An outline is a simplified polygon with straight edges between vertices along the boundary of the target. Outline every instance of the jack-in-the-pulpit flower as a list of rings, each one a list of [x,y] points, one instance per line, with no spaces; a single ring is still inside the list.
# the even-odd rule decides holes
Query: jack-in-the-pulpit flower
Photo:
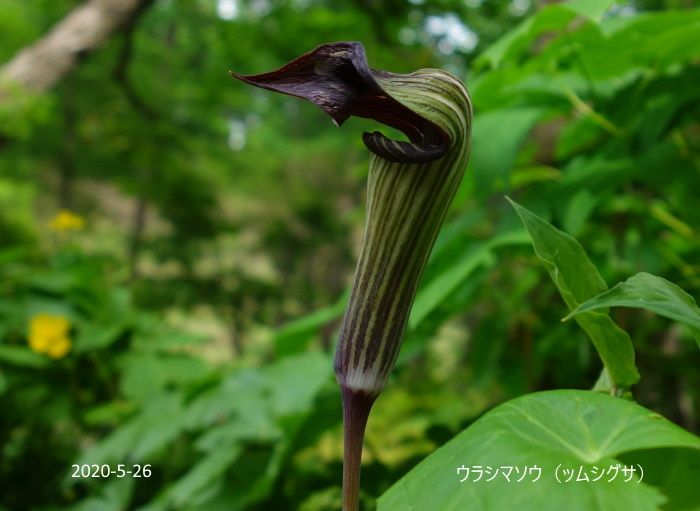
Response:
[[[335,362],[335,372],[342,391],[344,418],[344,443],[343,510],[356,511],[359,507],[360,458],[365,427],[371,407],[384,386],[397,357],[419,281],[442,222],[462,178],[470,150],[472,107],[467,91],[462,82],[447,72],[435,69],[424,69],[408,74],[397,74],[369,69],[363,46],[355,41],[322,45],[273,72],[251,76],[233,75],[249,84],[309,100],[324,110],[339,126],[351,115],[373,119],[403,132],[409,141],[392,140],[378,132],[363,134],[363,141],[371,153],[369,170],[366,226],[350,299],[342,322]]]

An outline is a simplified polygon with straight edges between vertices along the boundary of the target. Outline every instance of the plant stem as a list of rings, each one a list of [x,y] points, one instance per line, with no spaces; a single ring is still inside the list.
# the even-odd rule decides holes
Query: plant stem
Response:
[[[342,386],[342,391],[344,434],[343,494],[343,511],[359,511],[360,476],[361,472],[361,459],[364,433],[370,411],[376,397],[361,391],[356,391]]]
[[[367,215],[361,249],[350,296],[339,333],[334,369],[342,390],[344,429],[343,511],[359,511],[361,460],[364,432],[372,405],[384,386],[397,357],[422,273],[448,208],[459,187],[469,156],[472,119],[471,101],[463,82],[448,73],[433,68],[402,75],[370,69],[361,42],[339,42],[322,45],[273,72],[247,76],[232,73],[234,77],[255,86],[308,100],[320,107],[339,125],[351,116],[370,118],[403,132],[410,142],[389,139],[380,132],[364,133],[362,139],[371,154],[367,193]]]

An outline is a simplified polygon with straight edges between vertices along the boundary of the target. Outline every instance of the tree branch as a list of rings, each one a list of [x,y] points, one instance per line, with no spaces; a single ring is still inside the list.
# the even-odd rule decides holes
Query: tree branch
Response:
[[[158,118],[157,112],[148,105],[137,92],[129,79],[128,69],[133,55],[133,40],[138,18],[134,17],[123,27],[124,35],[124,39],[113,73],[113,77],[122,90],[125,97],[131,106],[147,119],[154,120]]]

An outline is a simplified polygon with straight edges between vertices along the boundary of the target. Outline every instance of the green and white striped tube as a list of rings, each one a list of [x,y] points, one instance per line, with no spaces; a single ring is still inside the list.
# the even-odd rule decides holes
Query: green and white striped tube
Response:
[[[365,426],[373,402],[384,386],[397,357],[419,281],[446,213],[460,183],[468,160],[471,139],[472,109],[468,93],[462,82],[447,72],[435,69],[424,69],[406,75],[370,70],[361,43],[343,42],[323,45],[271,73],[252,76],[233,75],[250,84],[310,100],[329,114],[339,125],[351,115],[371,118],[402,131],[410,142],[391,140],[378,132],[363,135],[363,141],[371,152],[369,172],[367,214],[364,236],[349,303],[343,319],[335,361],[335,371],[343,396],[345,442],[344,477],[344,511],[359,510],[360,457]]]
[[[453,142],[441,158],[426,163],[396,162],[374,154],[370,158],[366,228],[350,300],[341,329],[335,367],[340,384],[349,389],[375,395],[381,391],[396,358],[421,275],[447,210],[462,178],[469,151],[471,108],[466,88],[455,78],[441,70],[422,70],[408,75],[383,75],[377,80],[385,91],[403,104],[443,128]]]

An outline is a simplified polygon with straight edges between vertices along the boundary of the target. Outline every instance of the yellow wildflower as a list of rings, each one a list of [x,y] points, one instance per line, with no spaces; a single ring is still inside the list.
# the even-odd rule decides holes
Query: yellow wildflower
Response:
[[[84,229],[85,225],[85,221],[83,217],[68,210],[62,209],[54,216],[49,225],[51,229],[58,232],[71,231],[78,231]]]
[[[38,353],[45,354],[50,357],[56,359],[64,357],[69,351],[71,347],[71,341],[69,337],[70,324],[67,318],[61,316],[41,313],[34,316],[30,321],[28,341],[29,347],[34,351]]]

